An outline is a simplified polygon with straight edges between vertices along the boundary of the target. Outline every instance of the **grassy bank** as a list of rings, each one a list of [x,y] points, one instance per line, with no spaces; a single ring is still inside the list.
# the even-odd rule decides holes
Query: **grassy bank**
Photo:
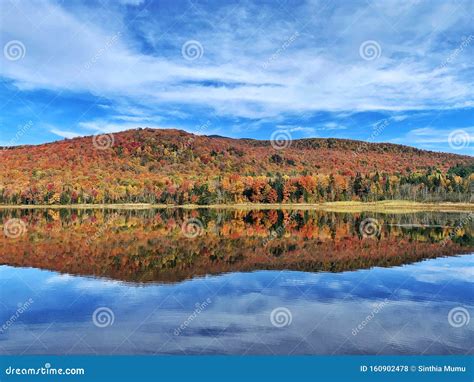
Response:
[[[257,203],[235,204],[203,205],[177,205],[155,204],[85,204],[63,205],[0,205],[0,209],[62,209],[66,208],[73,209],[132,209],[139,210],[155,208],[172,208],[193,209],[200,208],[253,210],[258,209],[277,209],[320,210],[338,212],[354,212],[371,211],[391,213],[404,213],[422,211],[461,212],[474,212],[474,203],[450,203],[446,202],[438,203],[425,203],[397,200],[391,200],[389,201],[367,202],[331,202],[315,204],[301,203],[303,204],[261,204]]]

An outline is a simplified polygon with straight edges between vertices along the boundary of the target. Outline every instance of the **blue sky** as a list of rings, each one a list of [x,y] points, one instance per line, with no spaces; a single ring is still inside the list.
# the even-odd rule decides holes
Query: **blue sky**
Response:
[[[405,144],[431,150],[473,155],[474,142],[474,2],[470,0],[436,1],[318,1],[171,1],[147,0],[31,1],[5,0],[0,3],[0,41],[3,53],[0,57],[0,145],[34,144],[102,132],[114,132],[139,127],[176,128],[196,133],[268,139],[275,130],[287,130],[293,138],[332,137]]]

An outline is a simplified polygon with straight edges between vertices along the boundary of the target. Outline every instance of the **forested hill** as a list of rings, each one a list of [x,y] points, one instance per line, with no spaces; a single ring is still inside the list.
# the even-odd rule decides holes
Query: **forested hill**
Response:
[[[137,129],[101,136],[78,138],[34,146],[22,146],[0,150],[0,203],[22,204],[146,202],[157,203],[198,203],[202,204],[248,202],[311,202],[341,200],[375,200],[387,198],[407,198],[419,200],[468,200],[472,192],[474,157],[425,151],[405,146],[383,143],[375,143],[338,139],[305,139],[275,142],[246,139],[233,139],[216,136],[199,136],[176,130]]]

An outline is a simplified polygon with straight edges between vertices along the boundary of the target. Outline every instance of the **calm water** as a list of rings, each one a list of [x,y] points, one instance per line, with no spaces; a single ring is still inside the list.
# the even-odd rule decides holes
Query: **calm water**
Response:
[[[32,211],[0,211],[0,222],[11,231],[0,242],[0,354],[473,354],[474,336],[474,250],[472,218],[467,214],[425,213],[399,215],[349,214],[313,212],[170,210],[141,211]],[[11,230],[13,220],[19,230]]]

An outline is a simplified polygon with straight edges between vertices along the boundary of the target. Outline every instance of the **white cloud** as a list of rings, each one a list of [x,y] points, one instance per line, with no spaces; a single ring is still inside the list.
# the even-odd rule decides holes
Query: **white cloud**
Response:
[[[396,115],[392,117],[391,118],[391,119],[397,122],[400,122],[405,120],[410,117],[407,115]]]
[[[454,127],[450,129],[441,129],[429,127],[417,128],[411,130],[400,137],[389,140],[391,143],[402,144],[413,146],[428,150],[441,151],[446,151],[446,147],[451,149],[448,151],[458,154],[473,155],[474,141],[474,126],[470,127],[461,127],[463,128]]]
[[[53,128],[53,129],[50,130],[50,132],[61,137],[70,139],[81,136],[81,134],[76,132],[62,130]]]
[[[284,130],[290,132],[299,132],[305,135],[310,136],[314,136],[316,133],[316,129],[311,127],[298,126],[288,125],[276,125],[277,129]]]
[[[126,5],[131,5],[135,6],[140,5],[144,3],[144,0],[119,0],[119,3]]]
[[[318,130],[323,131],[339,130],[343,130],[347,129],[347,127],[335,122],[329,122],[327,123],[326,123],[321,127],[318,128]]]
[[[422,128],[418,128],[410,130],[407,134],[406,138],[415,143],[448,143],[449,138],[450,134],[458,132],[466,133],[464,135],[470,143],[474,143],[474,127],[467,127],[460,129],[456,128],[448,129],[436,129],[429,127]]]
[[[286,19],[281,22],[273,22],[274,9],[265,7],[219,7],[211,12],[200,9],[180,14],[182,23],[163,31],[166,16],[148,14],[133,21],[144,39],[156,49],[150,54],[141,52],[140,45],[122,24],[125,15],[117,8],[73,12],[52,2],[39,2],[35,5],[3,3],[2,9],[6,15],[2,20],[0,33],[2,46],[11,39],[21,40],[26,46],[26,56],[20,61],[9,61],[2,57],[1,76],[12,80],[20,90],[45,89],[60,91],[90,92],[117,102],[127,98],[142,106],[185,105],[210,108],[220,115],[255,118],[277,117],[287,113],[299,113],[319,111],[350,111],[443,109],[471,105],[474,86],[469,70],[474,69],[467,50],[458,56],[455,63],[439,68],[453,48],[444,46],[440,36],[449,32],[453,41],[460,39],[471,21],[464,8],[470,3],[410,3],[404,2],[390,2],[383,6],[384,18],[369,4],[350,4],[328,9],[309,2],[301,7],[292,7],[297,20]],[[190,62],[181,57],[181,45],[191,37],[198,40],[205,47],[202,59]],[[381,58],[366,62],[359,55],[359,44],[370,39],[377,39],[382,49]],[[296,32],[299,36],[263,71],[262,64]],[[141,1],[129,0],[121,2],[136,5]],[[111,22],[97,23],[104,18]],[[96,18],[93,12],[101,12]]]
[[[160,126],[151,124],[147,124],[137,125],[137,123],[123,123],[119,122],[115,123],[104,120],[96,120],[94,121],[84,122],[80,122],[78,125],[80,128],[85,129],[87,135],[98,133],[111,133],[134,129],[139,127],[143,128],[164,129],[174,129],[177,127],[169,126]]]

